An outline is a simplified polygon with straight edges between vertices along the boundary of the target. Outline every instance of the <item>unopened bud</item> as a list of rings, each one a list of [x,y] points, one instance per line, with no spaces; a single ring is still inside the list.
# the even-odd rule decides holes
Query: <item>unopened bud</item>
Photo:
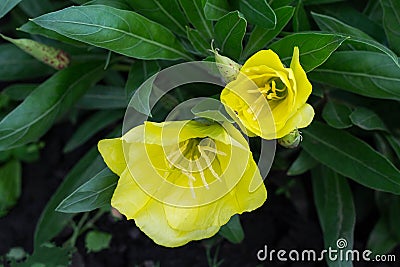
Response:
[[[215,49],[214,49],[212,44],[212,48],[210,51],[214,53],[216,63],[219,71],[223,78],[226,83],[228,83],[236,79],[242,66],[228,57],[220,55],[217,48]]]
[[[299,145],[302,140],[301,132],[297,129],[295,129],[287,135],[279,139],[278,138],[278,143],[282,146],[286,148],[295,148]]]
[[[68,54],[63,51],[47,45],[28,39],[13,39],[0,34],[2,38],[12,43],[27,53],[31,55],[40,61],[58,70],[63,69],[69,65],[70,60]]]

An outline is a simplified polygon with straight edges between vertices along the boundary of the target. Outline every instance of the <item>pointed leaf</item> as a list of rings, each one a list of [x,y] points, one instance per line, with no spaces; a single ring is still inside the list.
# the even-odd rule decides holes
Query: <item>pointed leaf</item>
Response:
[[[229,221],[228,223],[220,228],[219,234],[231,242],[235,244],[237,244],[243,241],[244,237],[244,232],[241,225],[239,216],[238,215],[234,215]]]
[[[0,2],[0,18],[1,18],[5,15],[11,10],[20,2],[23,0],[4,0]]]
[[[352,122],[349,117],[352,112],[351,108],[348,106],[344,104],[337,103],[333,101],[328,101],[323,110],[322,115],[323,119],[332,127],[339,129],[342,129],[347,128],[352,126]]]
[[[351,113],[350,118],[353,124],[365,130],[378,130],[387,131],[387,129],[384,123],[375,112],[369,109],[362,107],[358,107]]]
[[[383,25],[388,39],[389,45],[399,56],[400,54],[400,30],[398,26],[400,23],[400,2],[397,0],[380,0],[383,10]]]
[[[244,15],[247,20],[251,23],[265,29],[274,29],[277,23],[277,18],[275,13],[266,0],[240,0],[240,10]]]
[[[387,159],[368,145],[368,144],[344,131],[332,128],[324,124],[318,122],[314,122],[306,129],[302,130],[304,138],[302,146],[313,158],[344,176],[350,178],[359,183],[367,187],[382,191],[389,192],[396,194],[400,194],[400,171]]]

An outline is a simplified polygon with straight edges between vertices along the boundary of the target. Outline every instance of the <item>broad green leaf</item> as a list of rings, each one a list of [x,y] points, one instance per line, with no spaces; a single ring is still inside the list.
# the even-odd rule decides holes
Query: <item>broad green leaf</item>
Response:
[[[86,142],[98,132],[111,124],[115,122],[119,119],[122,119],[124,115],[124,110],[103,110],[96,113],[87,120],[81,124],[77,130],[73,135],[65,146],[63,150],[64,153],[70,152]]]
[[[160,92],[161,90],[157,88],[157,87],[154,83],[155,80],[157,76],[156,74],[147,79],[146,82],[141,85],[135,92],[129,103],[129,107],[131,107],[143,114],[147,115],[151,117],[152,116],[151,112],[150,101],[150,96],[156,92]]]
[[[218,20],[225,15],[230,12],[228,1],[226,0],[206,0],[206,1],[204,5],[204,11],[205,17],[209,20]]]
[[[83,64],[70,67],[58,72],[38,87],[17,107],[6,116],[0,123],[0,151],[4,150],[38,140],[53,124],[56,118],[70,108],[85,92],[89,88],[101,78],[103,74],[102,67],[96,62]],[[89,70],[86,72],[82,73],[82,69]]]
[[[5,15],[17,5],[22,0],[2,0],[0,3],[0,18],[1,18]]]
[[[21,166],[19,161],[15,160],[11,160],[0,167],[0,218],[7,214],[8,210],[14,206],[17,202],[20,196],[21,192]]]
[[[400,2],[397,0],[380,0],[383,10],[383,25],[388,39],[389,45],[399,56],[400,54],[400,30],[398,26],[400,25]]]
[[[21,80],[30,78],[34,78],[46,76],[54,72],[52,69],[24,52],[12,44],[0,44],[0,81],[4,81]]]
[[[371,250],[374,255],[381,255],[386,254],[393,250],[398,243],[398,242],[393,236],[391,232],[386,218],[381,217],[376,224],[369,236],[367,244],[367,249]]]
[[[287,172],[287,175],[291,176],[298,175],[302,174],[310,170],[316,166],[317,166],[318,162],[306,152],[307,151],[302,150],[299,155],[293,163],[292,163]]]
[[[275,10],[279,8],[280,8],[292,5],[293,4],[293,0],[272,0],[274,1],[269,1],[270,6]]]
[[[378,115],[373,111],[369,109],[362,107],[357,107],[350,115],[351,122],[355,125],[365,130],[380,130],[387,131],[387,129],[384,123]]]
[[[128,96],[130,98],[133,94],[146,80],[160,71],[161,69],[157,61],[135,61],[132,65],[130,70],[129,72],[128,79],[125,86],[125,89]]]
[[[204,39],[198,30],[192,29],[188,27],[187,28],[187,36],[190,42],[197,52],[201,55],[207,55],[207,52],[210,48],[210,43],[208,43],[206,39]]]
[[[23,262],[17,263],[13,262],[10,267],[64,267],[70,265],[71,255],[71,248],[67,247],[57,247],[51,244],[45,244],[39,247],[35,247],[34,253],[30,256]]]
[[[295,32],[307,31],[311,30],[311,26],[307,16],[307,14],[304,8],[302,0],[298,0],[298,4],[297,4],[295,13],[293,19],[293,28]]]
[[[238,11],[234,11],[229,13],[223,17],[217,22],[215,26],[216,44],[220,50],[220,54],[229,57],[234,60],[238,60],[242,52],[242,44],[243,38],[245,34],[247,22],[241,15]]]
[[[49,241],[57,235],[68,223],[71,218],[72,220],[73,214],[62,213],[55,211],[55,210],[59,203],[69,195],[81,185],[92,178],[100,171],[105,168],[105,164],[95,148],[93,148],[79,161],[69,173],[58,188],[42,212],[42,213],[36,226],[34,242],[35,249],[45,242]]]
[[[91,211],[111,203],[111,198],[112,196],[118,181],[118,176],[111,172],[108,168],[105,168],[88,181],[82,185],[62,201],[56,209],[56,211],[66,213],[75,213]]]
[[[79,41],[110,50],[117,53],[127,56],[142,59],[167,59],[171,60],[178,59],[192,59],[188,55],[183,47],[169,30],[163,26],[152,21],[134,12],[116,9],[111,7],[99,5],[91,6],[75,6],[40,16],[32,21],[44,28],[55,31],[60,34]]]
[[[388,134],[384,136],[386,137],[386,139],[389,143],[392,148],[395,152],[399,160],[400,158],[400,139],[394,136]]]
[[[224,225],[220,228],[219,233],[221,235],[232,243],[237,244],[242,242],[244,238],[244,232],[241,225],[239,216],[238,215],[234,215],[229,221],[226,225]]]
[[[21,101],[25,99],[33,90],[39,86],[38,84],[11,84],[11,85],[5,88],[2,93],[6,94],[11,100],[17,101]]]
[[[162,25],[176,33],[183,35],[186,33],[185,26],[187,24],[187,20],[181,11],[179,5],[178,0],[150,0],[140,1],[130,0],[125,2],[130,6],[136,11],[149,19]]]
[[[83,5],[104,5],[112,7],[119,9],[127,10],[131,10],[132,9],[130,5],[128,4],[136,3],[140,1],[135,1],[117,0],[91,0],[93,1],[89,1]],[[146,2],[147,3],[152,2],[150,1],[144,1],[140,3]]]
[[[333,17],[345,23],[366,33],[373,38],[379,42],[384,43],[385,41],[385,35],[384,31],[381,26],[374,21],[370,20],[367,16],[356,9],[354,7],[349,1],[343,3],[339,3],[331,5],[321,5],[314,8],[313,9],[315,12]]]
[[[90,110],[95,109],[113,109],[126,108],[128,104],[128,98],[125,89],[120,87],[108,86],[101,85],[97,85],[92,88],[81,98],[77,104],[77,107],[81,109],[88,109]]]
[[[381,52],[386,54],[400,67],[398,62],[398,58],[396,54],[385,46],[376,41],[371,37],[365,33],[358,29],[348,25],[335,18],[320,14],[314,13],[312,11],[312,15],[321,30],[336,33],[341,33],[347,36],[350,36],[350,38],[345,40],[346,41],[342,44],[352,50],[361,50],[368,51]]]
[[[387,159],[363,141],[342,130],[335,129],[321,123],[315,121],[306,129],[302,130],[304,138],[301,146],[316,160],[329,167],[338,173],[355,181],[367,187],[382,191],[389,192],[396,194],[400,194],[400,171]]]
[[[240,10],[244,15],[247,20],[251,23],[265,29],[274,29],[277,23],[277,18],[275,13],[266,0],[240,0]]]
[[[400,88],[400,70],[390,57],[384,54],[374,52],[360,51],[342,51],[335,53],[321,66],[309,74],[309,78],[315,81],[327,84],[358,94],[375,98],[400,100],[400,91],[396,88]]]
[[[251,33],[250,37],[244,50],[242,55],[242,59],[246,59],[259,50],[263,49],[270,41],[278,35],[291,19],[294,13],[295,9],[294,7],[286,6],[287,7],[282,7],[275,10],[276,15],[277,19],[277,24],[274,30],[267,30],[259,26],[255,26]]]
[[[21,28],[16,29],[30,34],[37,35],[41,35],[47,37],[51,39],[57,40],[61,42],[78,46],[86,46],[86,44],[67,37],[52,30],[50,30],[40,26],[31,20],[24,24],[20,27]]]
[[[294,47],[298,45],[300,53],[300,62],[304,70],[308,72],[324,63],[331,55],[342,43],[347,38],[341,35],[318,33],[317,32],[313,33],[309,32],[310,33],[296,33],[285,37],[270,45],[270,48],[278,54],[283,62],[287,65],[290,65],[290,61],[292,57]]]
[[[322,114],[323,119],[332,127],[339,129],[342,129],[347,128],[352,126],[352,122],[349,117],[352,112],[351,108],[348,106],[344,104],[339,103],[332,101],[328,101],[324,107]]]
[[[181,6],[186,16],[189,21],[202,35],[210,44],[213,37],[213,25],[212,21],[206,19],[204,12],[202,0],[179,0]]]
[[[108,233],[96,230],[92,230],[86,234],[85,241],[85,246],[88,252],[98,252],[105,249],[109,248],[112,235]]]
[[[348,250],[352,250],[354,241],[354,231],[356,215],[351,191],[346,179],[326,167],[321,166],[312,171],[312,180],[314,196],[314,200],[324,237],[325,248],[340,249],[342,250],[344,255]],[[340,260],[334,261],[327,260],[327,262],[330,267],[336,267],[353,266],[351,261]]]

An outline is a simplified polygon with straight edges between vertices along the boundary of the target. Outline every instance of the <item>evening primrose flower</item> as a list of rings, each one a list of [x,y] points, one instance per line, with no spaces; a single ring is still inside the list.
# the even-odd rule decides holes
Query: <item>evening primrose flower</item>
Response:
[[[266,201],[266,190],[256,164],[246,141],[237,129],[229,123],[221,123],[205,124],[194,120],[189,121],[175,121],[159,123],[147,122],[132,129],[120,138],[101,140],[98,145],[99,150],[109,168],[120,177],[110,204],[129,219],[134,219],[137,226],[156,243],[168,247],[182,246],[192,240],[198,240],[210,237],[217,233],[222,225],[226,224],[233,215],[256,209]]]
[[[240,70],[239,74],[235,80],[226,85],[221,94],[221,100],[230,114],[246,132],[250,136],[258,135],[265,139],[275,139],[284,137],[296,129],[308,126],[311,122],[314,115],[314,111],[311,105],[307,104],[306,102],[312,91],[312,85],[308,80],[305,72],[299,62],[299,51],[298,47],[294,47],[293,57],[289,68],[284,66],[277,55],[271,50],[263,50],[258,52],[248,59]]]

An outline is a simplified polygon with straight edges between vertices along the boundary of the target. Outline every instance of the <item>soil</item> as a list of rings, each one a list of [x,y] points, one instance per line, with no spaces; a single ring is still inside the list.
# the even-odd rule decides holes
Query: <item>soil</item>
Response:
[[[269,250],[312,249],[320,252],[323,248],[322,234],[313,202],[310,180],[307,174],[298,178],[300,183],[304,185],[304,189],[293,188],[291,200],[285,196],[275,194],[277,186],[285,177],[283,172],[271,172],[267,184],[269,194],[267,202],[260,208],[255,211],[241,215],[241,219],[245,234],[245,240],[240,244],[232,244],[225,240],[220,240],[217,245],[211,251],[213,256],[216,251],[216,247],[220,246],[218,259],[223,261],[222,266],[326,266],[326,262],[262,262],[257,259],[257,252],[267,244]],[[6,217],[0,219],[0,255],[4,255],[12,247],[23,247],[26,251],[31,253],[33,249],[33,238],[35,226],[42,210],[54,191],[71,168],[91,145],[95,144],[95,139],[90,143],[72,153],[66,154],[61,153],[63,147],[72,133],[73,127],[68,123],[64,123],[55,127],[43,137],[46,145],[41,154],[41,160],[31,164],[23,164],[23,185],[21,198],[17,204]],[[109,215],[105,215],[97,222],[97,227],[101,230],[112,233],[112,241],[109,249],[96,253],[89,253],[85,251],[83,238],[78,239],[78,251],[73,258],[73,266],[105,267],[140,266],[147,267],[156,266],[158,262],[162,267],[175,266],[208,266],[205,247],[206,241],[192,242],[183,247],[172,249],[159,246],[137,229],[133,221],[120,220],[116,221]],[[355,236],[355,248],[364,249],[369,234],[379,215],[367,211],[362,220],[357,222]],[[390,264],[362,263],[354,263],[354,266],[399,266],[394,263]],[[399,247],[393,253],[400,259]]]

